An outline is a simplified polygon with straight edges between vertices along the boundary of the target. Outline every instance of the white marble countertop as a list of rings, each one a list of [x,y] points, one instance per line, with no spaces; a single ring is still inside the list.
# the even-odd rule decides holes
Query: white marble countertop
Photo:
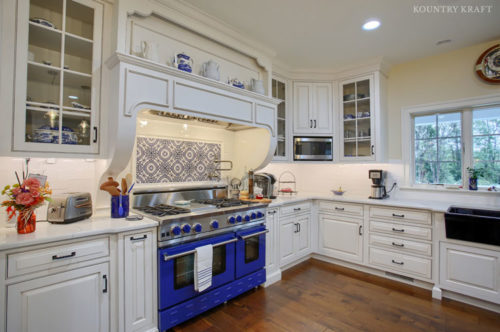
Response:
[[[112,234],[148,228],[158,226],[157,222],[147,218],[139,221],[128,221],[124,219],[115,219],[108,217],[92,217],[92,218],[68,224],[52,224],[45,221],[37,221],[35,232],[28,234],[17,234],[16,228],[2,225],[0,228],[0,250],[4,250],[33,245],[85,237],[106,234]]]
[[[306,193],[301,193],[290,196],[279,196],[270,203],[268,207],[277,207],[286,204],[295,203],[308,200],[327,200],[352,203],[387,206],[418,209],[423,209],[435,212],[446,212],[449,207],[455,204],[450,202],[436,201],[430,201],[411,199],[399,199],[391,198],[376,200],[378,199],[370,199],[366,197],[356,196],[344,194],[343,196],[336,196],[332,194]],[[500,207],[491,205],[483,205],[473,204],[472,208],[494,209],[498,210]],[[467,207],[467,204],[456,204],[465,207]]]

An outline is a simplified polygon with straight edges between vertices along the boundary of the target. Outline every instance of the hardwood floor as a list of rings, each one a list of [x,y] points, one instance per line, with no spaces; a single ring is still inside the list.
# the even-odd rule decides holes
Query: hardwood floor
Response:
[[[309,331],[475,331],[500,331],[500,314],[495,313],[446,299],[441,302],[432,299],[429,291],[375,276],[311,259],[284,272],[282,281],[268,287],[248,292],[187,322],[176,327],[174,331]]]

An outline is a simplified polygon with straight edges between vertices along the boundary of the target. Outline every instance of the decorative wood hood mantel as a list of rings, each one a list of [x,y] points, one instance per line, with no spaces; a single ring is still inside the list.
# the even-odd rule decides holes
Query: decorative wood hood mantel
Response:
[[[265,159],[257,161],[251,168],[260,169],[271,161],[276,145],[276,129],[277,115],[276,106],[280,101],[272,98],[197,75],[181,71],[175,68],[135,56],[121,53],[116,53],[106,61],[110,84],[108,99],[109,111],[107,138],[109,143],[109,161],[107,169],[103,176],[115,176],[125,169],[132,155],[136,137],[137,117],[140,110],[151,109],[255,127],[265,128],[269,133],[269,147]]]

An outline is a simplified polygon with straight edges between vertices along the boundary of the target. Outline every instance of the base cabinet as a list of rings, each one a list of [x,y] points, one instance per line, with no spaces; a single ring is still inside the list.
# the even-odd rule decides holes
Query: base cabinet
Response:
[[[440,245],[440,283],[442,288],[448,290],[495,303],[500,304],[500,252],[496,251],[441,242]]]
[[[156,300],[155,294],[156,290],[156,277],[154,270],[156,255],[154,248],[156,241],[154,241],[152,231],[139,233],[127,234],[121,238],[123,245],[123,285],[124,292],[123,300],[119,303],[123,308],[124,316],[120,323],[124,324],[119,330],[128,332],[154,330],[156,323],[156,309],[154,304]]]
[[[320,253],[330,257],[336,258],[353,262],[362,262],[363,258],[363,220],[356,218],[350,218],[320,214],[319,219],[319,247]]]
[[[102,331],[109,331],[109,298],[108,281],[109,267],[108,262],[96,265],[76,269],[66,272],[13,284],[7,287],[7,306],[8,310],[7,321],[7,331],[40,332],[69,331],[75,332]]]
[[[275,226],[278,220],[277,209],[268,209],[266,217],[266,227],[269,231],[266,237],[266,269],[267,275],[278,269],[277,259],[275,253],[276,253],[277,237],[276,230]]]
[[[280,267],[291,263],[311,253],[311,218],[309,214],[303,215],[280,218],[279,235],[279,247]]]

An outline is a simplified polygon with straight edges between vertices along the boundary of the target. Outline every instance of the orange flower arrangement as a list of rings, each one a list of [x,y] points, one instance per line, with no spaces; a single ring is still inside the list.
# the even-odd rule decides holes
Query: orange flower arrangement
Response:
[[[7,185],[2,191],[2,195],[7,195],[9,199],[2,202],[2,206],[7,208],[6,210],[8,214],[9,220],[15,217],[18,212],[22,220],[21,220],[24,224],[19,225],[19,217],[18,220],[18,227],[26,227],[26,225],[34,215],[34,210],[39,207],[42,206],[45,201],[50,201],[50,196],[52,192],[47,182],[42,188],[39,180],[35,178],[25,178],[22,183],[18,183],[11,186]]]

